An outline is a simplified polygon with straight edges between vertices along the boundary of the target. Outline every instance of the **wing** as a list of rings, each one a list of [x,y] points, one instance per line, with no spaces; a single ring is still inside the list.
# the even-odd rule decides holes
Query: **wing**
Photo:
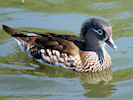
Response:
[[[36,59],[41,60],[46,63],[55,65],[56,66],[66,67],[67,66],[71,67],[74,66],[74,61],[75,57],[76,57],[80,58],[79,51],[80,53],[80,49],[75,45],[73,41],[78,41],[82,43],[82,39],[79,38],[79,37],[67,35],[61,35],[50,33],[42,33],[32,32],[32,33],[40,35],[38,36],[31,36],[25,35],[20,31],[14,29],[7,26],[3,25],[3,30],[16,39],[22,50],[31,56]]]
[[[79,37],[72,35],[63,35],[52,33],[44,33],[38,32],[26,31],[22,30],[20,31],[28,33],[32,33],[46,37],[55,37],[64,39],[70,41],[76,40],[79,41],[84,42],[84,40]]]

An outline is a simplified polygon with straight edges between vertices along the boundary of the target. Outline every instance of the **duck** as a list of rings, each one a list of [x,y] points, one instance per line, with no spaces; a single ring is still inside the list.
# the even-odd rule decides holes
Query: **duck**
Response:
[[[23,51],[35,60],[45,64],[51,65],[55,67],[59,67],[67,69],[72,70],[83,72],[98,72],[106,69],[110,67],[111,65],[111,58],[109,54],[106,50],[106,44],[107,44],[112,48],[116,50],[117,48],[112,38],[112,28],[110,24],[103,20],[104,19],[92,17],[85,20],[81,26],[80,37],[73,35],[65,35],[61,34],[44,32],[45,33],[40,32],[36,32],[20,30],[15,29],[3,24],[2,27],[4,31],[15,39],[22,50]],[[28,33],[29,34],[24,34],[24,33]]]

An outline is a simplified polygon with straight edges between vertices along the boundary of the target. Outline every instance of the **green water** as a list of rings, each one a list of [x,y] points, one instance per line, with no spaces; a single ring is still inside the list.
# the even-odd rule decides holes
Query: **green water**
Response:
[[[24,0],[0,0],[0,100],[133,100],[133,44],[133,0],[26,0],[22,2]],[[72,34],[79,35],[80,31],[80,27],[83,21],[89,17],[97,17],[101,18],[105,20],[111,24],[113,28],[113,37],[115,42],[118,47],[118,51],[113,51],[111,48],[107,47],[107,49],[112,58],[112,62],[111,68],[98,73],[91,73],[93,74],[76,72],[64,69],[51,67],[34,61],[20,50],[16,42],[9,36],[5,32],[1,30],[1,25],[5,24],[18,29],[25,29],[30,31],[49,32],[53,32],[61,34]]]

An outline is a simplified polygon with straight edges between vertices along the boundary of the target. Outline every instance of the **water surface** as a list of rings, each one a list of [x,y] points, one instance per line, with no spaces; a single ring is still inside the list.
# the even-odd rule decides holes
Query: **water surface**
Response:
[[[113,28],[113,36],[114,40],[118,47],[118,51],[114,51],[107,46],[107,49],[112,58],[112,64],[110,68],[101,72],[89,74],[90,73],[81,73],[59,68],[56,68],[49,66],[36,62],[21,51],[17,45],[17,43],[0,28],[0,99],[3,100],[69,100],[67,99],[74,100],[123,100],[132,100],[133,96],[132,94],[133,90],[133,42],[132,44],[133,38],[133,4],[133,0],[101,0],[103,1],[95,0],[34,0],[1,0],[0,7],[0,25],[5,24],[18,29],[23,29],[31,31],[48,32],[53,32],[63,34],[72,34],[79,35],[81,25],[84,20],[89,17],[97,17],[101,18],[105,20],[111,24]]]

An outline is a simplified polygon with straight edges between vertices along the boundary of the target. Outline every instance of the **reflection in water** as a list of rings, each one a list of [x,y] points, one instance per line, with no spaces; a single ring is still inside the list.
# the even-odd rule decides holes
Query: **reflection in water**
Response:
[[[90,90],[88,92],[84,93],[84,96],[94,98],[102,98],[110,96],[112,96],[110,95],[115,92],[113,91],[118,89],[115,88],[115,85],[112,85],[108,83],[109,84],[105,84],[106,83],[102,82],[98,84],[89,84],[85,83],[81,85],[87,90]]]
[[[110,81],[112,78],[112,70],[113,69],[109,68],[101,72],[93,73],[85,73],[72,71],[64,69],[51,67],[52,66],[45,66],[39,63],[40,65],[40,67],[35,69],[35,70],[32,71],[30,70],[25,71],[31,74],[34,74],[34,76],[36,72],[44,73],[46,76],[50,77],[54,78],[52,77],[57,77],[72,78],[76,78],[80,79],[82,87],[88,91],[83,94],[83,95],[87,97],[97,98],[101,98],[109,96],[113,93],[115,93],[112,91],[117,90],[113,87],[116,85],[112,85],[109,83],[107,82]]]
[[[111,80],[112,78],[112,70],[110,68],[101,72],[93,73],[87,73],[77,72],[73,71],[60,68],[54,68],[52,67],[51,69],[51,66],[47,66],[45,67],[44,65],[40,65],[40,67],[35,69],[34,71],[37,72],[46,73],[44,74],[50,77],[57,77],[72,78],[79,78],[83,83],[92,84],[98,84],[103,81],[104,82],[106,83],[107,82]]]

